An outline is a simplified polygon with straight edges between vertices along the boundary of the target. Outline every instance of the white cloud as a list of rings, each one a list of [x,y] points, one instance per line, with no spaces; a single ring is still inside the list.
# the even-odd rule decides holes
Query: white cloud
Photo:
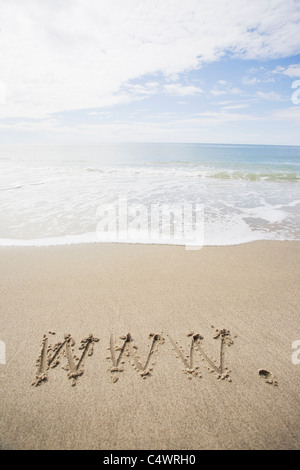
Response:
[[[154,94],[158,93],[159,87],[159,83],[157,82],[148,82],[143,85],[139,84],[130,84],[130,83],[125,85],[125,90],[131,94],[133,96],[141,96],[141,95],[145,96]]]
[[[175,95],[180,96],[187,96],[191,95],[200,94],[204,92],[201,88],[193,86],[186,86],[179,84],[181,83],[176,83],[174,84],[170,84],[164,85],[163,89],[164,89],[167,94]]]
[[[128,122],[116,120],[105,120],[91,124],[67,125],[61,125],[57,119],[42,119],[37,121],[21,120],[16,123],[0,123],[0,133],[2,141],[4,136],[13,136],[26,135],[27,141],[31,139],[36,142],[36,136],[40,136],[40,141],[44,143],[72,143],[127,142],[137,141],[142,142],[195,142],[277,144],[299,145],[300,105],[263,113],[238,112],[238,108],[231,113],[229,108],[214,112],[209,110],[195,114],[178,116],[178,113],[160,113],[151,115],[144,121],[138,119]],[[265,130],[271,128],[271,133]]]
[[[252,114],[239,113],[229,112],[224,108],[224,109],[215,112],[211,111],[204,112],[196,114],[196,117],[190,120],[190,122],[197,122],[198,124],[205,125],[209,126],[214,125],[214,126],[232,122],[241,122],[260,121],[264,119],[261,115],[259,116]],[[184,121],[188,122],[189,120]]]
[[[223,108],[223,110],[227,110],[244,109],[246,108],[250,105],[244,104],[233,104],[231,105],[225,105]]]
[[[223,89],[224,90],[216,89],[218,88],[213,88],[210,92],[211,94],[215,96],[226,95],[227,93],[227,91]]]
[[[201,64],[216,61],[226,54],[247,59],[286,57],[300,52],[299,22],[300,10],[293,0],[211,0],[163,0],[113,0],[42,0],[0,0],[0,78],[6,85],[6,105],[0,107],[0,117],[18,116],[29,117],[44,117],[51,113],[67,110],[107,106],[120,103],[126,103],[151,93],[149,85],[146,89],[124,87],[131,81],[147,75],[152,77],[159,72],[168,80],[177,80],[180,73],[199,68]],[[181,96],[188,92],[188,88],[181,88]]]
[[[181,117],[175,116],[171,113],[159,114],[159,116],[151,116],[151,119],[146,122],[139,121],[125,122],[113,121],[94,124],[82,124],[74,126],[60,126],[58,121],[54,119],[42,119],[36,122],[24,121],[20,120],[17,124],[4,124],[0,122],[0,130],[8,131],[19,134],[23,132],[28,133],[34,136],[37,132],[41,133],[46,132],[47,135],[53,135],[57,141],[61,136],[64,142],[74,139],[79,140],[90,139],[99,141],[131,141],[137,138],[142,141],[148,136],[150,140],[156,139],[164,141],[170,139],[172,140],[186,142],[188,137],[191,136],[193,141],[197,141],[197,134],[201,128],[214,128],[221,129],[224,124],[238,123],[263,120],[262,117],[249,114],[233,113],[224,111],[216,112],[207,111],[187,117]]]
[[[291,78],[296,77],[300,77],[300,64],[293,64],[286,68],[285,68],[281,66],[276,67],[273,72],[286,75]]]
[[[261,67],[252,67],[248,70],[246,75],[242,79],[243,84],[248,85],[256,85],[260,83],[268,83],[275,82],[275,80],[273,76],[272,77],[272,72],[267,69],[263,66],[259,66]]]
[[[241,90],[239,88],[235,87],[233,88],[232,88],[228,91],[232,94],[240,94],[241,92]]]
[[[129,83],[125,84],[124,89],[128,94],[128,98],[133,99],[139,99],[151,95],[161,93],[165,93],[170,95],[181,96],[187,96],[204,93],[201,88],[191,85],[183,85],[180,83],[169,83],[161,85],[157,82],[147,82],[144,84],[137,84]]]
[[[291,123],[295,124],[299,126],[300,124],[300,106],[293,106],[291,107],[275,110],[272,113],[272,118],[276,120],[283,121],[287,121]]]
[[[267,92],[262,92],[260,91],[255,94],[260,98],[270,101],[279,101],[281,100],[281,96],[277,93],[273,91]]]
[[[234,94],[232,95],[240,94],[241,92],[240,88],[227,86],[226,87],[222,89],[214,87],[210,92],[212,95],[217,96],[229,94]],[[224,81],[220,81],[218,83],[222,82]],[[224,82],[225,84],[228,82]]]
[[[255,77],[250,78],[248,77],[244,77],[242,80],[242,82],[246,85],[255,85],[261,83],[261,80],[259,78]]]

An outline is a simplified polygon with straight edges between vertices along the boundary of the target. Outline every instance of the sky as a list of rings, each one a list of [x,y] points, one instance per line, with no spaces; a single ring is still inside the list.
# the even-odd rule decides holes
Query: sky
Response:
[[[104,142],[186,142],[289,145],[300,145],[300,0],[36,0],[0,0],[0,143],[94,144]]]

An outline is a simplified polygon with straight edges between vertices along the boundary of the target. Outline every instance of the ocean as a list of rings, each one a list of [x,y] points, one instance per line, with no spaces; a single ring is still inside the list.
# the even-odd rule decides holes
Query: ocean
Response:
[[[300,240],[300,147],[288,146],[226,145],[214,144],[126,144],[72,145],[0,145],[0,246],[36,246],[99,242],[120,242],[186,244],[183,238],[173,236],[184,208],[202,207],[202,244],[219,246],[239,244],[256,240]],[[127,221],[131,235],[118,225],[121,215],[120,200],[127,202]],[[151,219],[152,209],[164,207],[158,223],[152,224]],[[166,236],[168,225],[172,228]]]

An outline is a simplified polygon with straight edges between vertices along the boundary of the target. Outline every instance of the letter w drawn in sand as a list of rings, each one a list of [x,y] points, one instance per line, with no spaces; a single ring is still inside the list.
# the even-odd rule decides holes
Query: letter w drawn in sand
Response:
[[[105,358],[112,361],[112,366],[109,370],[112,374],[112,381],[115,382],[119,379],[118,373],[125,371],[121,365],[125,363],[124,356],[131,356],[132,361],[132,365],[137,371],[141,377],[145,379],[147,375],[150,375],[154,365],[155,365],[154,358],[150,365],[150,361],[154,353],[157,351],[158,345],[164,342],[163,338],[158,334],[150,333],[151,342],[150,349],[144,364],[141,362],[139,357],[137,353],[137,346],[133,344],[133,340],[129,332],[126,336],[121,336],[120,339],[123,340],[123,344],[120,346],[116,346],[113,335],[111,335],[110,340],[110,345],[109,349],[111,354],[112,355]],[[116,352],[120,352],[117,357]]]
[[[190,351],[188,355],[184,355],[183,349],[168,335],[176,355],[176,357],[181,359],[185,367],[182,371],[186,374],[188,374],[188,378],[192,380],[192,376],[198,377],[202,377],[199,371],[199,366],[194,366],[194,350],[199,351],[203,361],[207,361],[207,368],[211,373],[215,373],[219,379],[231,381],[227,367],[224,367],[225,355],[225,350],[226,346],[231,346],[233,343],[229,330],[222,329],[224,330],[215,330],[216,333],[214,339],[220,339],[220,353],[219,366],[217,365],[215,360],[208,355],[205,351],[202,344],[203,337],[199,334],[195,334],[191,332],[186,335],[191,338]]]
[[[87,355],[90,356],[93,354],[93,347],[95,342],[100,341],[91,334],[87,338],[83,339],[79,348],[82,352],[81,357],[74,356],[74,348],[75,343],[69,334],[64,336],[64,341],[58,343],[52,347],[49,343],[47,336],[44,335],[40,354],[36,362],[37,370],[35,380],[31,385],[38,386],[44,381],[48,380],[48,370],[57,366],[60,362],[61,355],[65,356],[67,360],[67,364],[61,367],[68,372],[68,378],[72,380],[72,386],[76,385],[76,379],[84,373],[84,361]]]

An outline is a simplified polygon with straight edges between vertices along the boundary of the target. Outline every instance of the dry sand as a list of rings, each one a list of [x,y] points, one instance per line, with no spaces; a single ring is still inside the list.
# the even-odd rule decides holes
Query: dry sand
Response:
[[[0,365],[0,447],[14,449],[290,449],[300,447],[300,366],[292,363],[292,342],[300,338],[299,306],[300,242],[255,242],[231,247],[207,247],[197,251],[185,251],[183,247],[102,244],[39,248],[1,248],[1,299],[0,339],[6,343],[6,365]],[[46,347],[61,342],[57,355]],[[268,370],[272,376],[259,375],[259,369]],[[94,335],[78,349],[83,339],[88,338],[90,333]],[[30,384],[43,378],[48,378],[36,386]],[[59,362],[55,368],[46,369],[53,365],[58,357]],[[72,349],[72,340],[63,335],[70,334],[75,342]],[[222,342],[224,347],[221,364],[220,350]],[[69,371],[61,369],[68,363]]]

